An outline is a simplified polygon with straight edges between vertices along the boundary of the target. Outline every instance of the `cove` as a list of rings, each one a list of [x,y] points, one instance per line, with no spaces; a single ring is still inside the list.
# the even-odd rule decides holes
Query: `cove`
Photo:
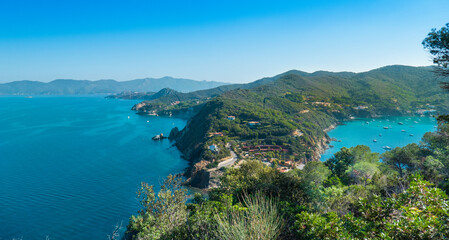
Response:
[[[160,141],[150,140],[154,135],[163,133],[168,135],[173,127],[183,128],[187,121],[179,119],[137,115],[129,109],[138,101],[105,99],[101,96],[91,97],[40,97],[26,98],[18,97],[0,97],[0,239],[47,239],[97,239],[107,239],[107,234],[111,234],[115,224],[122,222],[125,228],[129,217],[137,212],[139,205],[136,193],[142,181],[158,186],[167,175],[182,172],[189,164],[181,158],[181,154],[168,140]]]
[[[421,139],[426,132],[431,132],[436,130],[437,122],[435,118],[431,117],[381,117],[383,118],[365,119],[359,119],[343,122],[343,124],[328,132],[328,136],[338,141],[331,141],[332,148],[328,148],[321,157],[321,161],[324,161],[331,157],[343,147],[347,147],[347,148],[359,145],[365,145],[371,148],[371,151],[382,153],[386,151],[383,147],[388,146],[392,148],[397,147],[401,147],[411,143],[419,143]]]

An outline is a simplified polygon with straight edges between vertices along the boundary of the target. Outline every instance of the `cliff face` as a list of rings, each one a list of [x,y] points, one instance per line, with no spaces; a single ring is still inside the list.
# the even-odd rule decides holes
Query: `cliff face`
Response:
[[[321,153],[322,155],[328,148],[328,144],[329,144],[331,140],[329,136],[326,133],[325,136],[320,139],[316,142],[316,146],[313,152],[312,156],[310,160],[313,161],[320,161],[321,157]]]
[[[221,105],[215,101],[210,101],[203,105],[192,118],[190,118],[184,129],[180,131],[176,138],[176,145],[178,148],[185,156],[188,159],[192,162],[200,157],[207,139],[208,138],[207,134],[213,121],[212,116]]]
[[[193,187],[200,188],[207,188],[209,185],[210,177],[210,173],[207,169],[206,167],[208,163],[208,162],[204,161],[200,161],[195,164],[189,168],[189,171],[184,175],[188,178],[185,183]]]
[[[172,129],[170,133],[170,139],[176,141],[175,146],[180,150],[184,157],[184,158],[188,160],[190,164],[185,173],[185,177],[187,178],[186,184],[191,185],[189,186],[200,188],[207,188],[209,184],[210,175],[206,167],[209,162],[202,160],[201,156],[205,148],[205,144],[208,138],[207,133],[212,122],[209,116],[213,113],[218,106],[212,101],[207,103],[199,109],[194,116],[189,119],[184,129],[180,130],[177,128]]]

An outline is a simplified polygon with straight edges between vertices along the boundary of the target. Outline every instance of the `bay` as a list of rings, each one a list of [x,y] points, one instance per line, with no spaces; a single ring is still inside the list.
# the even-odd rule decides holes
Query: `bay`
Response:
[[[129,218],[140,208],[136,193],[142,181],[152,184],[159,185],[167,174],[180,172],[187,166],[187,162],[181,158],[180,153],[168,140],[154,142],[150,137],[161,133],[168,134],[173,127],[183,128],[187,121],[180,119],[137,115],[129,109],[138,101],[105,99],[101,96],[91,97],[40,97],[26,98],[18,97],[0,97],[0,239],[20,238],[25,239],[74,239],[106,239],[116,224],[122,222],[125,228]]]
[[[419,143],[426,132],[436,131],[437,122],[434,117],[381,117],[383,118],[365,119],[356,119],[351,121],[347,121],[327,133],[332,138],[337,140],[330,143],[333,147],[326,150],[324,154],[321,157],[322,162],[331,157],[343,147],[347,147],[347,148],[359,145],[365,145],[371,148],[371,151],[382,153],[386,151],[384,147],[388,146],[392,148],[397,147],[401,147],[411,143]]]

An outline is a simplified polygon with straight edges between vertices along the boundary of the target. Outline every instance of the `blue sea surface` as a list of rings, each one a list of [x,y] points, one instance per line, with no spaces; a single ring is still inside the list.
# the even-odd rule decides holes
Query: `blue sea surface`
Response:
[[[140,208],[136,193],[142,181],[159,185],[167,174],[180,172],[187,166],[187,162],[180,157],[180,152],[167,140],[154,142],[151,137],[160,133],[168,134],[173,127],[183,128],[187,121],[179,119],[136,115],[130,108],[138,101],[106,99],[100,96],[94,97],[0,97],[0,239],[20,238],[25,239],[72,239],[106,239],[116,224],[122,222],[125,228],[129,218]]]
[[[436,131],[437,123],[435,117],[382,117],[384,118],[366,119],[358,119],[346,122],[342,125],[337,126],[335,129],[328,132],[329,136],[337,140],[330,143],[333,147],[326,150],[326,152],[321,156],[321,160],[324,161],[331,157],[343,147],[347,147],[347,148],[359,145],[366,145],[370,147],[372,151],[382,153],[386,151],[383,147],[388,146],[392,148],[397,147],[401,147],[411,143],[419,143],[426,132]],[[385,126],[389,129],[384,129]]]

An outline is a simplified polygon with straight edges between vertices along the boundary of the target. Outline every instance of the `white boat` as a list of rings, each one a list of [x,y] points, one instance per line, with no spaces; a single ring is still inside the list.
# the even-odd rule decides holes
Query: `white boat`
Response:
[[[401,132],[406,132],[406,130],[401,130]]]
[[[391,147],[387,146],[384,146],[383,149],[387,150],[391,150]]]
[[[385,127],[387,126],[383,127],[383,129],[389,129],[389,127]]]
[[[382,134],[379,134],[379,136],[382,136]]]
[[[375,139],[373,139],[373,142],[377,142],[377,140]]]
[[[128,116],[128,119],[130,119],[130,116]]]
[[[402,122],[398,122],[398,125],[403,125],[403,123]]]
[[[410,134],[409,136],[414,136],[414,134]]]

